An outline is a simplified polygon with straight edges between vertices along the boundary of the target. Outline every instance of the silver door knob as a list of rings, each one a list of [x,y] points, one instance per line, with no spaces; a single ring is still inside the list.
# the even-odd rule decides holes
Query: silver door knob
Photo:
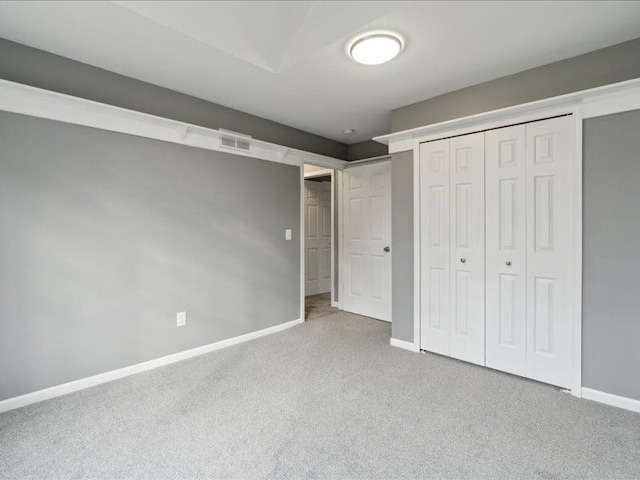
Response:
[[[505,263],[507,266],[511,266],[511,261],[508,261],[508,259]]]
[[[384,252],[388,252],[386,253],[390,252],[390,248],[391,247],[387,246],[383,248]]]
[[[466,259],[465,258],[461,258],[460,261],[461,263],[465,263],[466,261]]]

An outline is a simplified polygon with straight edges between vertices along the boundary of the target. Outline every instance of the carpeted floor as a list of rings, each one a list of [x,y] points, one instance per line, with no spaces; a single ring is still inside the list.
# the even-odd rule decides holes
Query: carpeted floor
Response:
[[[331,306],[331,292],[305,297],[305,319],[309,320],[311,319],[318,318],[339,312],[339,309]]]
[[[390,324],[342,312],[313,320],[275,335],[0,415],[0,479],[88,478],[101,479],[138,478],[248,478],[384,478],[553,479],[560,478],[627,479],[640,478],[640,418],[638,414],[578,399],[545,385],[434,355],[415,354],[389,346]]]

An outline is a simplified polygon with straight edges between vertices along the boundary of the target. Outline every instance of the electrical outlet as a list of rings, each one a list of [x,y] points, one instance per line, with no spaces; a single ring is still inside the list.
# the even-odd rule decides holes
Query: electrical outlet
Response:
[[[178,312],[176,316],[176,323],[177,327],[184,326],[186,325],[186,312]]]
[[[285,232],[285,240],[291,240],[292,238],[292,230],[290,229],[286,229]]]

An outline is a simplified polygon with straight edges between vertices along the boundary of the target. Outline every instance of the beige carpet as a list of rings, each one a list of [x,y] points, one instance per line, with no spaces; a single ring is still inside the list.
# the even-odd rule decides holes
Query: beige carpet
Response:
[[[338,309],[331,306],[331,292],[306,297],[305,302],[305,319],[309,320],[311,319],[323,317],[340,311]]]

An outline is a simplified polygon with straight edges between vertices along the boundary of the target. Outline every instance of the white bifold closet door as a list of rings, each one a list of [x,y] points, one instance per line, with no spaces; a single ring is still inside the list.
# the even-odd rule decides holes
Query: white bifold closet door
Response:
[[[421,256],[421,345],[423,349],[483,365],[485,360],[484,293],[484,133],[478,133],[422,144],[420,153],[421,221],[423,244]]]
[[[573,264],[572,246],[574,222],[572,216],[572,201],[571,118],[570,116],[526,124],[527,213],[527,377],[566,388],[571,387],[572,331],[572,284],[571,275]]]
[[[487,366],[563,387],[570,387],[572,342],[571,315],[572,228],[571,207],[570,117],[552,119],[493,130],[486,133],[486,360]]]
[[[519,375],[526,375],[527,323],[526,296],[526,139],[525,124],[486,132],[486,327],[486,366]]]

